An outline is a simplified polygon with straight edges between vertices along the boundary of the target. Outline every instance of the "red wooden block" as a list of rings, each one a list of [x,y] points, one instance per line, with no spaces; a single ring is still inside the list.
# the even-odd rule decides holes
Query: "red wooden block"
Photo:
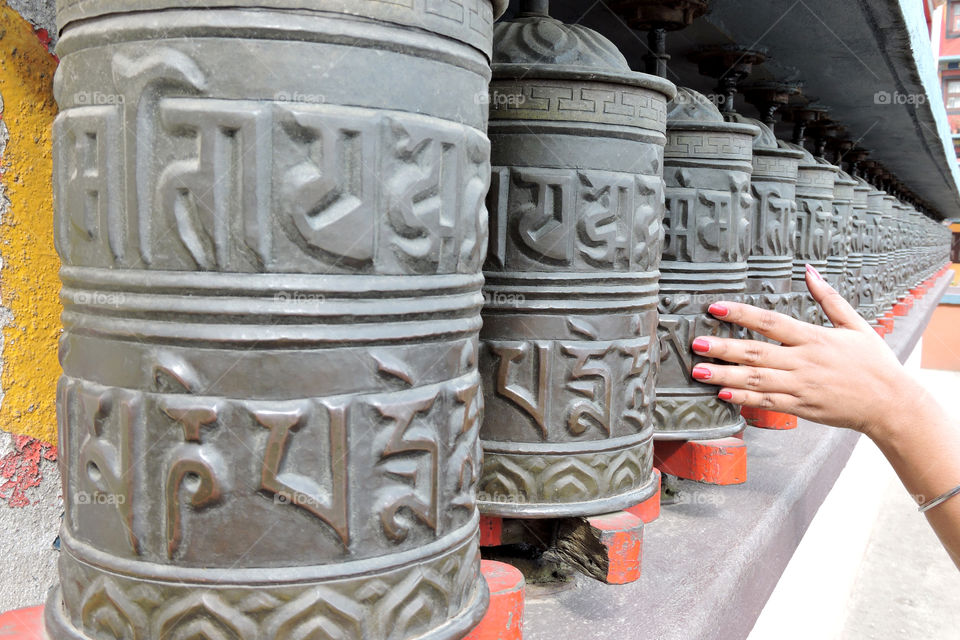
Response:
[[[624,509],[629,513],[641,519],[645,524],[649,524],[658,518],[660,513],[661,483],[661,472],[656,468],[653,469],[655,478],[656,490],[655,494],[646,500],[632,507]]]
[[[0,637],[11,640],[47,640],[43,619],[44,605],[21,609],[13,610],[0,614]]]
[[[876,324],[878,325],[872,325],[874,329],[881,337],[885,336],[886,332],[886,331],[885,327],[881,324]]]
[[[655,463],[661,472],[708,484],[724,485],[743,484],[747,479],[747,450],[744,440],[733,437],[712,440],[696,441],[656,441],[655,446]]]
[[[480,546],[484,547],[497,546],[502,544],[502,528],[503,522],[502,518],[481,515],[479,523],[480,539]]]
[[[777,430],[788,430],[796,428],[798,424],[796,416],[790,414],[758,408],[742,407],[741,414],[749,425],[758,428]]]
[[[522,573],[510,564],[489,560],[481,560],[481,572],[486,580],[490,593],[490,604],[486,614],[479,624],[466,636],[465,640],[522,640],[522,618],[524,606],[524,593],[525,581]]]
[[[594,579],[609,584],[625,584],[636,580],[640,577],[644,521],[626,510],[601,515],[576,517],[561,519],[556,532],[556,541],[551,553],[556,558]]]
[[[626,584],[636,581],[641,576],[643,524],[642,519],[625,511],[621,511],[587,518],[587,522],[595,532],[600,542],[606,549],[607,565],[605,582],[609,584]]]
[[[884,317],[877,320],[884,328],[886,334],[888,334],[894,330],[894,317]]]

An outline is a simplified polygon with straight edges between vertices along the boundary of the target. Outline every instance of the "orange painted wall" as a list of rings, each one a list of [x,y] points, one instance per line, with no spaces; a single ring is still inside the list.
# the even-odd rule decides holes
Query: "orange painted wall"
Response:
[[[960,305],[954,305],[940,304],[934,312],[930,322],[923,335],[921,357],[921,366],[925,368],[945,370],[960,371]]]

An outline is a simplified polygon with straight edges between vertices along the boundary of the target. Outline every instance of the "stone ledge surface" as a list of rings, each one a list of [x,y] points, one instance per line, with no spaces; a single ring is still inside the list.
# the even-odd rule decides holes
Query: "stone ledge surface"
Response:
[[[747,483],[739,486],[698,486],[689,492],[689,501],[663,507],[660,518],[646,528],[642,576],[633,584],[609,586],[582,578],[565,590],[549,592],[528,585],[524,632],[525,640],[552,640],[562,628],[564,637],[600,639],[731,640],[746,638],[810,523],[848,459],[860,434],[799,420],[799,428],[787,432],[748,428],[745,437],[749,451]],[[903,361],[908,356],[922,334],[953,273],[948,273],[915,305],[908,316],[897,319],[894,332],[885,339]]]

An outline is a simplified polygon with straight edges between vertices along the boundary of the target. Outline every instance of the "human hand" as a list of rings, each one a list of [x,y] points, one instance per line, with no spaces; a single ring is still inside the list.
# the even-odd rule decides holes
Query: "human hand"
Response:
[[[720,386],[719,398],[730,403],[789,413],[816,422],[858,430],[873,436],[890,425],[889,419],[916,403],[923,390],[909,375],[885,342],[873,329],[809,264],[805,278],[808,289],[834,326],[830,328],[811,325],[775,312],[740,303],[722,302],[711,305],[709,312],[719,319],[734,323],[763,335],[782,344],[704,336],[693,341],[693,350],[698,354],[740,365],[734,366],[705,363],[695,365],[692,376],[699,381]]]

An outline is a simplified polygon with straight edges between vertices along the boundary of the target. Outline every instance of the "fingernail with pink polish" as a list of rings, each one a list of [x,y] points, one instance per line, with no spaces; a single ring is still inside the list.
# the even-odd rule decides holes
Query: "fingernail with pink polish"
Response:
[[[705,339],[701,338],[696,338],[692,343],[692,351],[699,353],[705,353],[709,351],[711,346],[709,341]]]
[[[705,367],[697,366],[692,369],[692,377],[696,380],[707,380],[711,378],[712,374],[710,370]]]
[[[726,317],[729,313],[729,309],[725,305],[718,303],[713,303],[708,308],[709,313],[717,317]]]
[[[727,390],[723,390],[718,393],[718,399],[727,401],[733,399],[733,393]]]
[[[824,278],[821,275],[812,265],[806,263],[805,267],[807,272],[811,274],[815,278],[821,282],[825,282]]]

